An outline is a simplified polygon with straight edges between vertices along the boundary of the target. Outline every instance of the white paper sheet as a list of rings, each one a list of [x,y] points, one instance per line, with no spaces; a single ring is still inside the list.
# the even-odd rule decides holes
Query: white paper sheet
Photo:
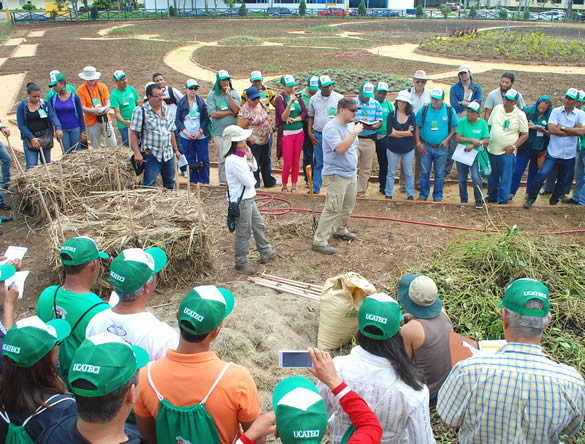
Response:
[[[183,168],[181,167],[188,165],[188,162],[185,156],[186,155],[181,155],[178,160],[177,164],[179,168]]]
[[[18,286],[19,294],[18,299],[22,299],[24,290],[25,281],[31,271],[18,271],[10,278],[5,281],[5,286],[8,288],[15,284]]]
[[[465,146],[461,144],[458,144],[452,157],[454,161],[457,161],[469,166],[472,166],[476,156],[477,156],[478,151],[474,149],[468,152],[465,151]]]
[[[2,256],[7,256],[7,259],[0,261],[0,265],[7,263],[9,260],[13,260],[18,259],[22,260],[28,250],[28,248],[24,247],[13,246],[9,246]]]

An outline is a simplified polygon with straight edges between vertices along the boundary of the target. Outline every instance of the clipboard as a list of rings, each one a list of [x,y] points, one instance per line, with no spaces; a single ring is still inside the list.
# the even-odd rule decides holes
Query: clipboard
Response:
[[[456,363],[460,361],[468,358],[472,356],[473,354],[469,347],[471,347],[479,351],[479,346],[478,342],[472,339],[468,338],[453,331],[449,331],[448,335],[450,352],[451,358],[451,366],[454,367]],[[464,341],[467,345],[463,345]]]

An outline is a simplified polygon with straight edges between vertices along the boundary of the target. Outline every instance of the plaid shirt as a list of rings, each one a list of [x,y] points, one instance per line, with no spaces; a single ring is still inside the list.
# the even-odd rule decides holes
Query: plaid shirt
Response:
[[[521,343],[507,343],[494,356],[477,356],[458,362],[449,375],[438,394],[437,411],[443,420],[450,426],[460,426],[459,443],[505,444],[544,443],[558,442],[561,434],[574,435],[582,425],[585,408],[585,382],[576,370],[566,365],[556,363],[545,356],[540,346]]]
[[[144,109],[144,113],[146,120],[144,127],[144,132],[141,137],[143,151],[152,153],[158,162],[167,162],[173,155],[173,148],[171,138],[172,133],[176,130],[175,120],[168,106],[163,103],[162,108],[165,117],[161,118],[153,109],[147,101],[144,105],[136,107],[132,114],[130,129],[142,134],[143,116],[142,109]]]

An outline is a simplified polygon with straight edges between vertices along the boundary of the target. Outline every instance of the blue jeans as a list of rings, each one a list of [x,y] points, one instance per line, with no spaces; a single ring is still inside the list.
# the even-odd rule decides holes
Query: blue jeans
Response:
[[[495,155],[488,153],[492,168],[492,172],[488,178],[488,201],[496,201],[501,204],[507,204],[510,192],[515,161],[515,154],[509,154]]]
[[[26,142],[23,141],[23,144],[25,156],[25,168],[28,169],[37,165],[40,161],[42,162],[40,151],[34,151],[29,149]],[[50,163],[51,151],[52,150],[48,149],[43,151],[44,156],[47,163]]]
[[[62,142],[64,150],[66,154],[70,154],[71,152],[81,150],[80,138],[81,132],[81,127],[69,129],[63,129],[63,135]]]
[[[123,126],[125,127],[121,128],[118,128],[118,130],[120,134],[122,140],[122,144],[127,147],[129,147],[129,138],[128,127]]]
[[[541,152],[539,151],[532,150],[520,152],[516,155],[516,161],[513,174],[510,195],[514,196],[520,186],[521,179],[528,165],[528,171],[526,191],[527,193],[530,188],[538,171],[538,157]]]
[[[4,145],[0,141],[0,161],[2,165],[1,167],[2,175],[2,186],[8,186],[10,182],[10,168],[12,160],[10,155]]]
[[[575,165],[575,158],[569,159],[558,159],[551,156],[547,153],[542,167],[536,176],[534,182],[529,190],[529,199],[534,200],[537,198],[539,191],[547,177],[556,165],[558,169],[558,178],[551,195],[550,202],[558,202],[561,195],[565,194],[570,171],[574,171]]]
[[[385,187],[384,192],[387,197],[392,197],[396,171],[401,158],[405,177],[405,184],[407,197],[414,197],[414,175],[413,171],[414,153],[414,149],[404,154],[398,154],[386,149],[386,157],[388,162],[387,173],[385,180]]]
[[[575,165],[575,175],[576,183],[573,194],[572,199],[576,201],[581,205],[585,205],[585,150],[577,153]]]
[[[202,139],[190,140],[180,137],[181,145],[182,143],[183,153],[190,165],[196,162],[204,162],[204,167],[198,170],[190,169],[190,183],[196,183],[209,184],[209,171],[210,167],[209,160],[209,153],[208,148],[209,138],[206,137]]]
[[[154,187],[157,178],[159,174],[162,176],[163,186],[168,189],[174,189],[175,185],[175,175],[174,156],[165,162],[160,162],[151,154],[143,154],[144,162],[144,180],[143,185],[145,188]]]
[[[322,132],[314,132],[315,136],[319,144],[313,147],[314,160],[313,163],[313,193],[319,193],[322,185],[323,156],[322,145]]]
[[[443,196],[444,172],[445,165],[447,158],[447,148],[442,148],[440,147],[434,148],[424,143],[425,154],[420,154],[421,164],[421,189],[419,197],[425,200],[428,198],[430,191],[430,173],[434,162],[434,177],[433,200],[442,200]]]
[[[468,196],[467,181],[470,170],[473,184],[474,198],[476,203],[483,203],[483,198],[481,193],[482,181],[479,172],[479,165],[476,157],[471,167],[460,162],[456,162],[460,197],[460,203],[468,203]]]

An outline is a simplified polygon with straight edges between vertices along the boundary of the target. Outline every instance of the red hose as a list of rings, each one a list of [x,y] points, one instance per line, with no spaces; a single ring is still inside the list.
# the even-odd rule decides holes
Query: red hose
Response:
[[[290,200],[281,197],[277,197],[268,193],[258,192],[256,198],[258,208],[261,214],[278,216],[286,214],[292,211],[303,212],[312,212],[311,208],[296,208]],[[465,231],[486,232],[499,233],[505,230],[475,228],[468,227],[433,223],[409,220],[380,216],[372,216],[353,214],[349,217],[359,219],[380,220],[385,221],[410,224]],[[535,235],[547,235],[570,234],[585,233],[585,229],[570,230],[551,232],[527,232],[524,234]],[[284,202],[288,207],[266,207],[276,201]],[[316,210],[316,213],[321,213],[321,210]]]

